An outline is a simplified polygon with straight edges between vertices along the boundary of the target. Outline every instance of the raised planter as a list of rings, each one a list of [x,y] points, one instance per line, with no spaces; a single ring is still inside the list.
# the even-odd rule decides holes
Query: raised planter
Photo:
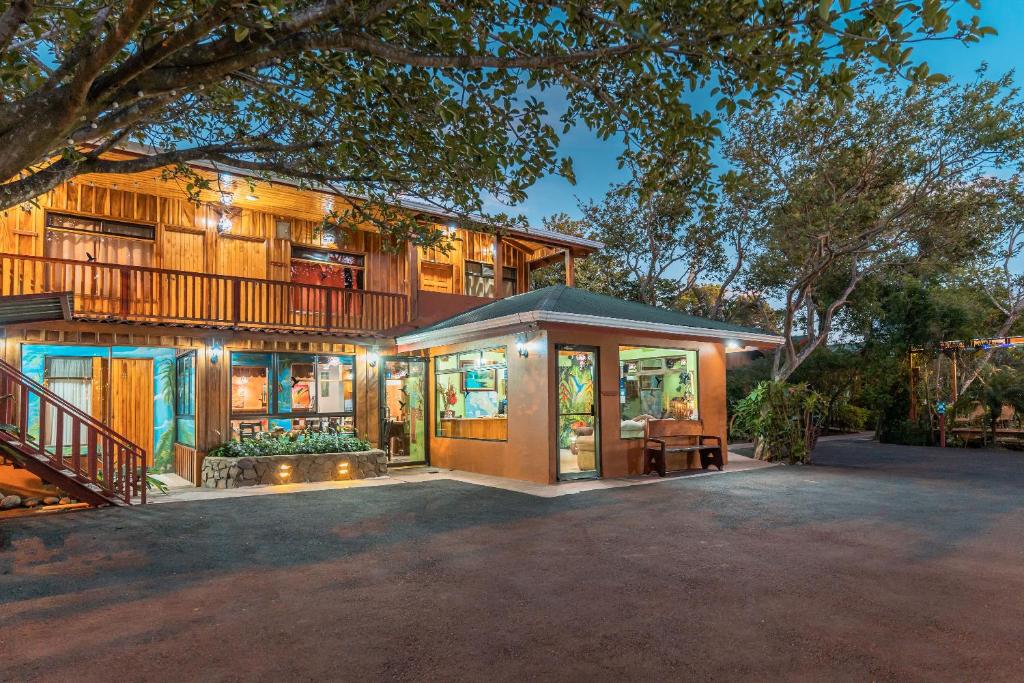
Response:
[[[227,489],[264,484],[279,484],[371,478],[387,475],[387,457],[383,450],[373,449],[368,451],[277,455],[235,458],[231,457],[206,457],[203,461],[201,473],[203,487]]]

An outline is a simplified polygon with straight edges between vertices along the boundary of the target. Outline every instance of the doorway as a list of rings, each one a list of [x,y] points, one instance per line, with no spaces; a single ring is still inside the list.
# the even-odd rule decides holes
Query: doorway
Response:
[[[427,361],[423,358],[407,357],[391,357],[382,359],[383,366],[380,376],[380,419],[381,448],[387,453],[389,466],[424,464],[428,462],[426,420],[427,411],[426,398]]]
[[[154,396],[153,360],[141,358],[111,358],[110,363],[110,428],[123,436],[133,443],[141,445],[146,451],[147,467],[152,467],[154,463],[154,410],[150,408],[150,402]]]
[[[598,378],[599,356],[597,347],[569,345],[556,345],[556,416],[557,472],[559,480],[567,480],[598,477],[600,473],[600,421],[597,400],[599,396]]]

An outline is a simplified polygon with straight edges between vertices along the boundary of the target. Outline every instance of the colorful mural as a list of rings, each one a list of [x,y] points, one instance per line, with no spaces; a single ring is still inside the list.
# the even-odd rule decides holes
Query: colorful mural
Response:
[[[558,413],[559,417],[558,438],[560,448],[569,448],[578,430],[582,428],[595,428],[593,412],[595,402],[594,379],[595,372],[593,352],[561,349],[558,352]]]
[[[153,406],[154,443],[147,446],[152,449],[154,471],[161,472],[170,471],[173,467],[173,445],[175,437],[174,412],[175,384],[175,349],[165,348],[141,347],[25,344],[22,348],[22,372],[41,384],[44,380],[45,362],[46,356],[72,357],[136,358],[153,360],[153,383],[154,389]],[[30,433],[37,439],[39,435],[39,404],[30,404],[28,419]],[[146,410],[144,401],[139,407]]]

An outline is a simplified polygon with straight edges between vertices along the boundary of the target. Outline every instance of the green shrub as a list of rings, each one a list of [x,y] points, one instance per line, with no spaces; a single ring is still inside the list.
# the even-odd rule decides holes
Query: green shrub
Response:
[[[289,454],[303,454],[366,451],[372,448],[370,443],[351,435],[333,432],[305,432],[301,434],[274,436],[266,434],[242,441],[233,440],[222,444],[210,450],[208,455],[214,457],[256,457]]]
[[[864,408],[847,403],[842,403],[833,407],[831,418],[830,422],[828,426],[832,429],[843,431],[862,431],[867,424],[870,416],[870,411]]]
[[[792,385],[778,381],[767,381],[761,383],[746,397],[737,403],[734,412],[734,431],[751,435],[755,441],[755,457],[763,460],[793,463],[808,462],[817,436],[820,416],[818,412],[821,401],[820,396],[805,384]]]

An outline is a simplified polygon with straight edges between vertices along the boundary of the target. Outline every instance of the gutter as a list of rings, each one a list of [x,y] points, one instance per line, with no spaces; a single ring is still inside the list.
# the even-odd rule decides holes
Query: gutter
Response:
[[[571,325],[620,329],[642,332],[654,332],[722,341],[728,340],[745,341],[778,346],[784,342],[784,338],[778,335],[666,324],[551,311],[532,311],[525,313],[517,313],[485,321],[464,324],[442,329],[404,335],[396,338],[396,344],[409,351],[452,342],[456,338],[484,332],[497,333],[499,329],[542,323],[559,323]]]

